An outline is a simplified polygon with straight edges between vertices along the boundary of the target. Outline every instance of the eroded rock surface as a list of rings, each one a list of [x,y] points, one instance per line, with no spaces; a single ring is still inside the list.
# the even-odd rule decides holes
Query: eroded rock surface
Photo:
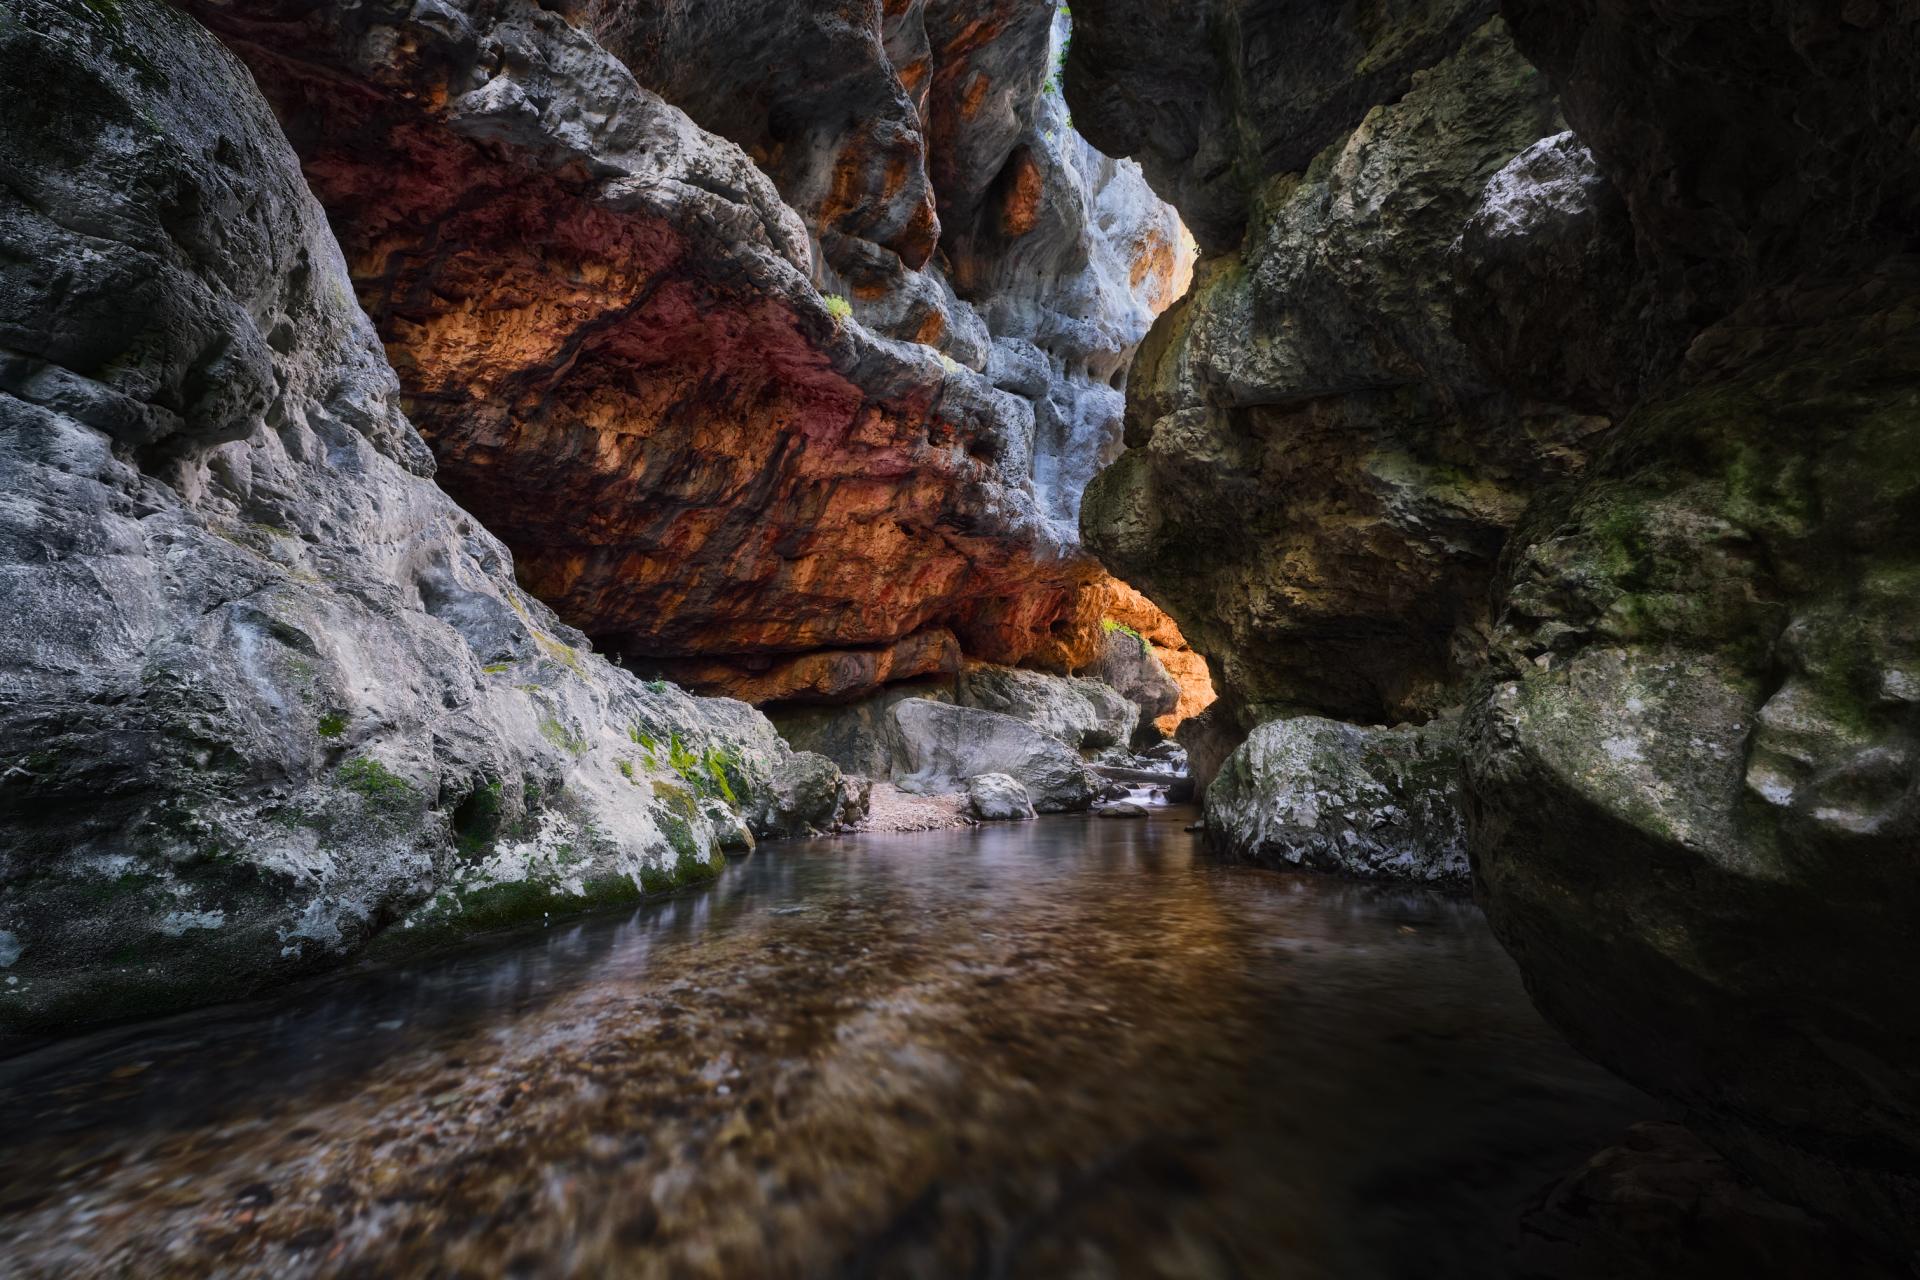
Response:
[[[1372,721],[1428,717],[1457,702],[1484,652],[1488,588],[1501,547],[1535,491],[1577,471],[1603,417],[1511,395],[1455,329],[1455,284],[1447,264],[1490,187],[1522,152],[1565,129],[1550,91],[1494,21],[1481,27],[1395,101],[1319,152],[1305,172],[1267,180],[1243,248],[1207,259],[1188,298],[1160,318],[1137,360],[1129,391],[1127,452],[1092,483],[1082,517],[1089,546],[1168,611],[1193,645],[1213,659],[1216,682],[1248,703],[1271,703]]]
[[[1769,1193],[1861,1229],[1910,1262],[1920,1244],[1920,1025],[1903,976],[1920,969],[1913,933],[1920,756],[1912,673],[1920,667],[1914,567],[1918,277],[1920,14],[1893,4],[1507,0],[1495,22],[1450,45],[1300,171],[1248,185],[1250,145],[1298,118],[1256,108],[1295,85],[1216,36],[1250,8],[1303,38],[1317,28],[1303,5],[1234,6],[1162,56],[1151,46],[1183,14],[1098,0],[1082,8],[1068,91],[1176,103],[1158,134],[1144,112],[1129,125],[1157,183],[1184,203],[1210,252],[1191,301],[1160,319],[1130,382],[1128,453],[1094,483],[1083,517],[1091,545],[1171,612],[1214,664],[1228,702],[1186,732],[1197,774],[1256,709],[1311,709],[1369,723],[1431,716],[1464,699],[1465,802],[1479,894],[1543,1009],[1589,1053],[1688,1109],[1689,1122]],[[1371,33],[1421,49],[1422,21],[1384,16]],[[1240,249],[1229,198],[1236,184],[1254,192]]]
[[[1157,307],[1172,299],[1183,260],[1178,221],[1130,166],[1102,159],[1066,127],[1057,95],[1042,94],[1057,26],[1046,6],[702,5],[539,6],[528,0],[465,0],[391,9],[199,0],[191,7],[247,58],[282,114],[441,468],[441,482],[516,551],[522,581],[570,621],[648,671],[758,701],[850,698],[886,683],[952,670],[951,654],[1067,669],[1091,662],[1100,641],[1077,602],[1105,577],[1078,548],[1075,520],[1084,479],[1118,447],[1119,374]]]
[[[1042,814],[1087,809],[1100,789],[1099,781],[1071,748],[1022,720],[997,712],[912,698],[895,705],[890,712],[901,746],[898,781],[909,790],[936,793],[962,790],[968,780],[993,773],[1008,775],[1025,787],[1033,807]]]
[[[1074,748],[1092,750],[1126,745],[1132,739],[1141,710],[1112,685],[1096,680],[1053,676],[1038,672],[974,664],[961,673],[955,690],[958,705],[999,712],[1020,720]]]
[[[244,67],[176,9],[148,0],[97,6],[18,0],[0,31],[0,77],[29,86],[0,132],[0,297],[0,617],[0,1030],[112,1017],[240,994],[339,962],[383,933],[419,937],[637,896],[711,875],[723,854],[764,836],[833,827],[855,804],[829,761],[792,753],[760,715],[739,702],[699,700],[614,669],[515,583],[508,551],[432,483],[433,459],[398,406],[400,393],[297,161]]]
[[[1466,885],[1468,876],[1465,824],[1460,806],[1458,750],[1452,726],[1442,723],[1394,729],[1368,728],[1315,717],[1294,717],[1262,723],[1226,760],[1205,791],[1205,820],[1209,844],[1218,852],[1251,862],[1375,878]]]
[[[1920,614],[1916,614],[1920,270],[1912,256],[1920,161],[1911,134],[1920,75],[1920,17],[1897,6],[1549,5],[1511,4],[1521,43],[1561,85],[1571,121],[1626,202],[1659,293],[1687,319],[1685,359],[1643,393],[1612,446],[1577,490],[1545,505],[1504,583],[1497,675],[1469,719],[1468,785],[1477,873],[1492,923],[1523,966],[1537,1000],[1580,1046],[1642,1085],[1686,1103],[1695,1126],[1768,1191],[1870,1233],[1911,1261],[1920,1246],[1920,1023],[1903,980],[1920,962],[1909,920],[1920,897],[1911,851],[1920,845]]]
[[[1443,60],[1498,10],[1494,0],[1443,0],[1418,4],[1380,3],[1376,0],[1191,0],[1081,0],[1067,83],[1069,98],[1095,144],[1112,154],[1139,157],[1156,189],[1178,206],[1201,243],[1209,252],[1225,252],[1238,245],[1260,188],[1272,175],[1303,170],[1327,142],[1358,124],[1377,105],[1402,98],[1421,72]]]

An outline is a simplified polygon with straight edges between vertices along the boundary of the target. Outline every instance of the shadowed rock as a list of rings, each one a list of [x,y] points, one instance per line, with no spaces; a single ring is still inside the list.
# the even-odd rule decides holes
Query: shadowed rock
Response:
[[[1228,759],[1206,789],[1205,816],[1209,844],[1222,854],[1271,866],[1294,867],[1373,878],[1465,885],[1468,874],[1465,828],[1459,801],[1459,762],[1453,730],[1443,723],[1400,729],[1365,728],[1314,717],[1295,717],[1262,723]]]

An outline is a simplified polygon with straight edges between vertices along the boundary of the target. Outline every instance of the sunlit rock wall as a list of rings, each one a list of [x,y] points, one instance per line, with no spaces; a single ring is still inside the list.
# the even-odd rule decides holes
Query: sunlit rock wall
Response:
[[[471,0],[380,13],[286,0],[244,6],[199,0],[192,7],[250,63],[283,117],[450,491],[514,549],[524,585],[637,668],[758,700],[852,697],[885,682],[950,669],[956,655],[1069,669],[1095,661],[1102,635],[1081,600],[1105,575],[1079,548],[1074,516],[1083,482],[1117,445],[1121,372],[1155,312],[1185,287],[1179,219],[1148,192],[1136,168],[1099,159],[1064,124],[1050,65],[1066,25],[1048,5],[576,5],[555,11],[521,0]]]

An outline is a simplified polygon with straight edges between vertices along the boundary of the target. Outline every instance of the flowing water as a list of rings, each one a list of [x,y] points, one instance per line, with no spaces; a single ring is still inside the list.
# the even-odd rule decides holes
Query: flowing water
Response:
[[[409,967],[347,976],[278,1003],[115,1031],[0,1064],[0,1275],[335,1275],[1419,1277],[1496,1276],[1516,1215],[1540,1189],[1653,1107],[1573,1054],[1533,1013],[1509,962],[1471,904],[1428,893],[1215,865],[1198,855],[1185,810],[1159,810],[1147,821],[1058,818],[973,831],[841,838],[766,848],[705,892],[620,915],[524,933]]]

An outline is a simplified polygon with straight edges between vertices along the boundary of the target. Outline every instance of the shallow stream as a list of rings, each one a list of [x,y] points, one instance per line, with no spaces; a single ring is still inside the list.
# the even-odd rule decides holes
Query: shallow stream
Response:
[[[1541,1187],[1650,1113],[1651,1104],[1574,1054],[1538,1018],[1474,906],[1442,895],[1216,865],[1199,855],[1188,809],[1157,810],[1145,821],[1062,817],[971,831],[850,837],[767,847],[704,892],[622,914],[520,933],[409,967],[348,975],[281,1002],[104,1033],[0,1064],[0,1275],[311,1275],[1421,1277],[1497,1276],[1515,1218]]]

